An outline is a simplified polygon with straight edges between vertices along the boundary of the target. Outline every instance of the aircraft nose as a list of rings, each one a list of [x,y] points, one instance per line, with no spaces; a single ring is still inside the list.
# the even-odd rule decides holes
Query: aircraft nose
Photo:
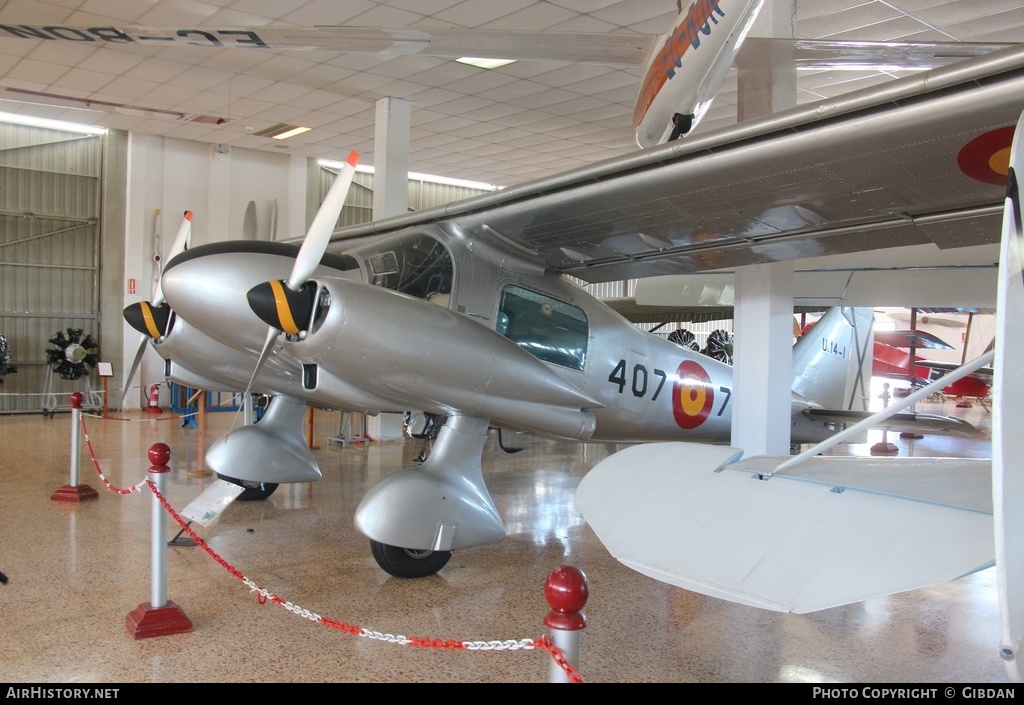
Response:
[[[257,243],[226,242],[195,247],[171,260],[164,272],[162,283],[167,302],[177,315],[207,335],[235,349],[260,350],[267,327],[249,308],[246,294],[257,285],[286,277],[293,266],[296,248],[261,249]]]

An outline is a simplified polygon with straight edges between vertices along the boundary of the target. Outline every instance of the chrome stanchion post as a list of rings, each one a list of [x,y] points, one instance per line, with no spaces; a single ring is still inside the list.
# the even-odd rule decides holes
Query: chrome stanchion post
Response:
[[[83,402],[83,394],[76,392],[71,395],[71,442],[70,465],[70,484],[73,488],[79,484],[80,454],[80,436],[81,410]]]
[[[545,597],[551,609],[545,617],[545,624],[549,629],[552,643],[559,649],[567,662],[574,668],[578,667],[579,655],[580,631],[586,627],[586,617],[581,611],[589,597],[589,586],[585,575],[581,570],[568,566],[564,566],[550,573],[545,583]],[[570,683],[569,675],[559,662],[553,659],[549,669],[549,683]]]
[[[82,393],[76,391],[70,395],[71,411],[71,435],[69,484],[61,487],[51,495],[51,500],[76,502],[87,499],[93,499],[98,497],[98,492],[90,486],[79,483],[79,475],[81,444],[80,436],[81,412],[84,398]]]
[[[165,521],[161,497],[165,497],[167,466],[170,456],[170,449],[165,443],[157,443],[149,448],[148,458],[152,464],[149,469],[150,479],[156,489],[154,493],[151,515],[151,602],[141,604],[126,617],[126,626],[136,640],[144,638],[188,632],[193,628],[192,622],[174,602],[167,599],[167,562]]]
[[[155,608],[163,608],[167,603],[167,576],[166,571],[167,555],[164,511],[159,496],[153,493],[151,509],[151,599],[150,604]],[[166,476],[168,472],[167,464],[170,458],[170,449],[166,444],[156,443],[149,450],[149,459],[152,464],[149,470],[150,477],[162,497],[166,495]]]

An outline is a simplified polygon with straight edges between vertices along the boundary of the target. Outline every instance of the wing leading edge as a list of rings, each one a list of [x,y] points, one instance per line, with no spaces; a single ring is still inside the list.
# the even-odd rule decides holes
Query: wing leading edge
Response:
[[[759,263],[929,243],[941,249],[997,243],[1006,176],[986,167],[992,154],[1008,146],[1016,120],[1024,106],[1024,47],[1014,47],[889,83],[602,162],[573,171],[436,208],[335,231],[335,245],[343,238],[437,224],[480,246],[489,245],[497,257],[519,260],[595,282],[727,268]]]

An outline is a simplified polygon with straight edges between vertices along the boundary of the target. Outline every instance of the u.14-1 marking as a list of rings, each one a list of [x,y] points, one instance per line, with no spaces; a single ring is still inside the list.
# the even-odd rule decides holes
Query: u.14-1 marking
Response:
[[[667,378],[666,372],[660,369],[654,368],[650,374],[646,366],[638,363],[633,365],[631,372],[631,379],[627,379],[627,367],[625,359],[620,359],[608,377],[608,381],[617,386],[619,394],[623,393],[628,383],[633,396],[641,398],[647,395],[649,390],[653,385],[652,401],[656,400],[661,392]],[[655,380],[650,379],[652,373]]]

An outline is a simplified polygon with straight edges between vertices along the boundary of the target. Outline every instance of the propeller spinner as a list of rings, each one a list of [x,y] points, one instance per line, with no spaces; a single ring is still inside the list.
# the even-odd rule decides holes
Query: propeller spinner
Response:
[[[155,306],[153,302],[148,302],[144,301],[131,304],[123,310],[123,315],[126,321],[136,330],[143,334],[143,344],[147,337],[158,340],[166,334],[172,311],[165,302]]]
[[[290,288],[285,281],[274,280],[256,285],[246,294],[250,307],[259,318],[275,329],[290,335],[297,335],[301,332],[308,329],[315,297],[315,284],[305,283],[296,291]]]

